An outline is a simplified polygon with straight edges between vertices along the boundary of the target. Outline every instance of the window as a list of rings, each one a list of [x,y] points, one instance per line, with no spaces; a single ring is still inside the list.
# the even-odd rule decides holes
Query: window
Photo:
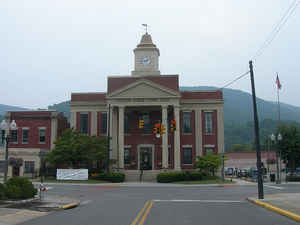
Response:
[[[208,134],[213,134],[213,123],[212,116],[212,112],[205,112],[205,133]]]
[[[127,165],[131,163],[131,149],[129,148],[125,148],[124,151],[124,164],[128,164]]]
[[[191,112],[183,112],[183,133],[187,134],[188,133],[192,133],[191,124]]]
[[[39,143],[43,144],[46,143],[46,128],[39,128]]]
[[[80,132],[84,134],[88,134],[88,113],[80,113]]]
[[[185,164],[192,164],[192,148],[183,148],[184,157],[183,162]]]
[[[171,165],[171,147],[168,147],[168,163],[170,167]]]
[[[141,119],[144,120],[144,134],[149,134],[151,133],[150,124],[150,118],[149,113],[144,113],[146,114],[143,114]]]
[[[4,173],[5,172],[5,168],[6,168],[5,165],[6,167],[6,163],[5,160],[0,160],[0,173]]]
[[[101,131],[100,130],[101,134],[105,134],[106,136],[107,132],[107,112],[101,112],[101,127],[100,125],[101,129],[100,127]]]
[[[12,130],[11,133],[11,142],[14,143],[18,143],[18,130]]]
[[[5,130],[1,130],[1,135],[0,140],[1,138],[0,142],[0,146],[3,146],[5,141],[4,138],[5,140]]]
[[[23,128],[22,131],[22,144],[28,144],[29,136],[29,129],[27,128]]]
[[[35,167],[35,162],[33,161],[25,161],[25,169],[24,173],[34,173]]]
[[[127,134],[129,133],[129,116],[126,112],[125,114],[124,125],[124,133]]]
[[[205,150],[206,154],[210,153],[214,153],[214,148],[212,147],[206,147]]]

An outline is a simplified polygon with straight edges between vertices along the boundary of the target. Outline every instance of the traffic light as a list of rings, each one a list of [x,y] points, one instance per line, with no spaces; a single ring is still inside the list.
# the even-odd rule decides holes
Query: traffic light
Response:
[[[140,119],[142,120],[139,120],[139,127],[140,129],[144,128],[144,120]]]
[[[170,127],[171,132],[174,132],[176,129],[176,120],[171,120],[171,129]]]
[[[160,134],[163,135],[165,133],[166,129],[164,125],[162,123],[161,125],[161,130]]]
[[[154,130],[154,134],[160,134],[161,130],[161,124],[155,124]]]

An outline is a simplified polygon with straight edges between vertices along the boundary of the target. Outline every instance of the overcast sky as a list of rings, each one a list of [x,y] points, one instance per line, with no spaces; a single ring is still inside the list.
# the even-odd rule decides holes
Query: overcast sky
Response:
[[[89,92],[106,91],[108,75],[129,75],[133,69],[134,61],[133,51],[144,32],[143,23],[149,24],[149,31],[154,42],[160,50],[160,70],[162,74],[180,74],[180,86],[222,86],[248,70],[248,62],[255,54],[273,28],[294,0],[203,0],[199,1],[153,0],[144,1],[140,0],[101,1],[94,0],[0,0],[0,104],[12,105],[32,108],[45,107],[51,104],[69,100],[72,92]],[[283,87],[279,94],[282,102],[300,106],[299,94],[300,76],[300,5],[298,7],[274,40],[254,62],[256,88],[257,96],[267,100],[276,101],[276,89],[275,80],[277,71]],[[250,80],[247,76],[229,87],[250,92]]]

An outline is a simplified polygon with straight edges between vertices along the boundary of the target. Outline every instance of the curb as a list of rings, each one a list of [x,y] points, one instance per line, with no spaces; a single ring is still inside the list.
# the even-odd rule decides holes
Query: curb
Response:
[[[74,208],[78,206],[80,204],[77,202],[73,202],[68,204],[67,204],[60,207],[60,209],[64,210]]]
[[[270,210],[279,214],[283,215],[292,219],[298,222],[300,222],[300,215],[298,215],[289,211],[281,209],[272,205],[268,203],[263,202],[258,200],[250,199],[252,198],[247,198],[247,200],[257,205],[261,206]]]

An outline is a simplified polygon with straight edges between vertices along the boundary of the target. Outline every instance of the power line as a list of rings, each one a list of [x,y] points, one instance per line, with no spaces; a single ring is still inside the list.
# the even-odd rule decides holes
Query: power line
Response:
[[[266,39],[256,53],[253,58],[254,59],[255,59],[261,55],[262,55],[263,51],[268,47],[282,28],[286,23],[290,17],[297,8],[300,3],[300,1],[298,0],[294,0],[290,6],[269,34]]]
[[[250,73],[250,71],[247,71],[247,72],[239,76],[233,80],[229,82],[222,87],[217,90],[220,90],[224,88],[227,87],[232,84],[239,80],[240,79],[244,77]]]

